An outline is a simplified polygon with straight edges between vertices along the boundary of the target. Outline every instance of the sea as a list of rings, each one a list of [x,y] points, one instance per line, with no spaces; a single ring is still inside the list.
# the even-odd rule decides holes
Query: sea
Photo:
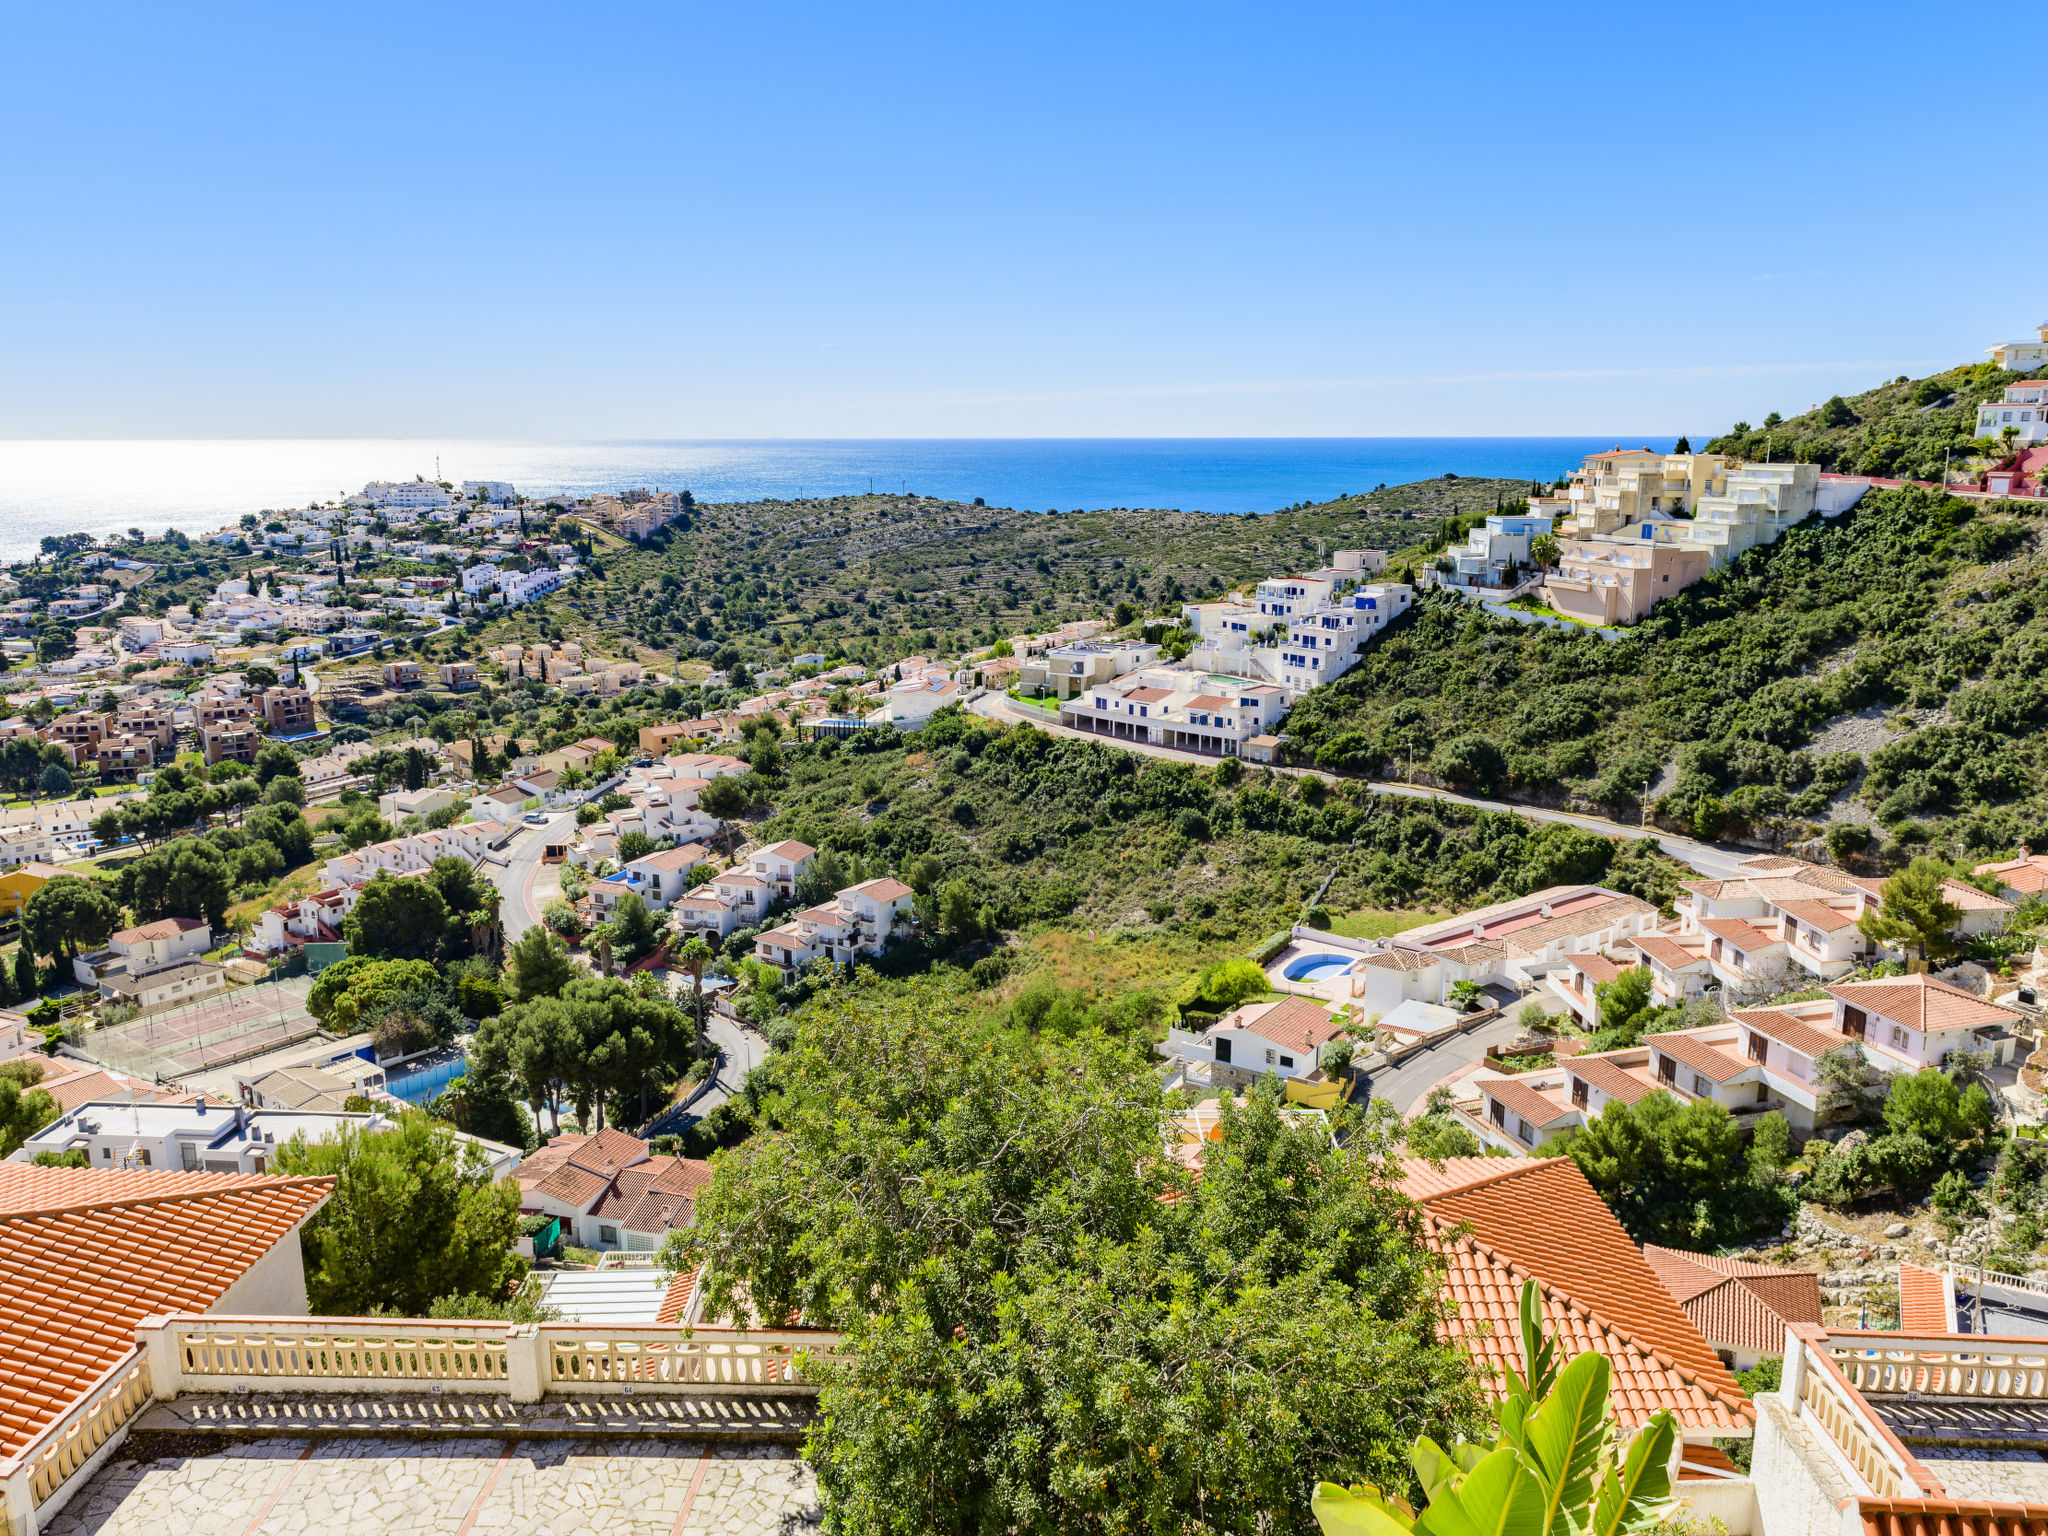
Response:
[[[338,499],[377,479],[510,480],[522,494],[588,494],[636,487],[692,491],[700,501],[720,502],[894,491],[1059,513],[1121,506],[1229,514],[1272,510],[1444,475],[1546,480],[1576,467],[1586,454],[1621,444],[1670,450],[1675,438],[1609,434],[1594,438],[915,439],[714,441],[646,440],[567,442],[420,439],[0,441],[0,559],[33,554],[46,534],[210,531],[243,515]]]

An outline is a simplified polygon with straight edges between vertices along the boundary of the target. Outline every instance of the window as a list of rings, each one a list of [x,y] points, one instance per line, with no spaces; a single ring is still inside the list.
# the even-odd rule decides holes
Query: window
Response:
[[[1219,1038],[1214,1043],[1214,1056],[1216,1061],[1227,1064],[1232,1062],[1232,1041],[1227,1038]]]
[[[1490,1117],[1494,1124],[1505,1127],[1505,1112],[1504,1107],[1498,1100],[1488,1099]]]
[[[111,1162],[114,1156],[112,1147],[102,1147],[101,1151],[102,1159]]]
[[[148,1149],[144,1148],[138,1148],[137,1155],[141,1166],[146,1167],[151,1166],[151,1155]]]
[[[1767,1103],[1769,1094],[1767,1083],[1760,1081],[1756,1085],[1755,1102],[1760,1105]]]
[[[1279,1058],[1279,1064],[1285,1068],[1292,1068],[1295,1064],[1295,1058],[1289,1055],[1282,1054]]]
[[[1698,1073],[1693,1073],[1692,1088],[1695,1095],[1700,1097],[1711,1098],[1714,1092],[1714,1084]]]
[[[1760,1064],[1767,1064],[1768,1048],[1768,1038],[1753,1032],[1747,1036],[1748,1043],[1747,1054],[1750,1061]]]
[[[1867,1026],[1867,1016],[1862,1009],[1851,1006],[1844,1006],[1842,1021],[1843,1032],[1850,1037],[1861,1039],[1865,1037]]]
[[[1890,1030],[1889,1043],[1892,1048],[1902,1050],[1909,1047],[1910,1039],[1907,1031],[1899,1026],[1892,1026]]]
[[[599,1232],[599,1241],[604,1244],[616,1245],[618,1241],[618,1230],[615,1226],[607,1225],[600,1225]]]

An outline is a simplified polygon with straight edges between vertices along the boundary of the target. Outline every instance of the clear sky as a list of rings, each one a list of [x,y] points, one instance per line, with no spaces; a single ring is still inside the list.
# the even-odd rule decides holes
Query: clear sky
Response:
[[[1927,4],[1569,7],[1479,4],[770,4],[208,5],[11,5],[0,124],[0,437],[463,435],[541,437],[1552,434],[1704,431],[1963,359],[2048,317],[2042,205],[1967,153],[2002,117],[1996,83],[2027,68],[1989,33]]]

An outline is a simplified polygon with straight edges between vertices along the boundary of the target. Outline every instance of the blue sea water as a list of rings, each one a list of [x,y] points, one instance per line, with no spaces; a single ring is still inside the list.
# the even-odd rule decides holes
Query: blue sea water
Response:
[[[337,498],[376,478],[509,479],[523,492],[586,494],[635,486],[691,490],[701,501],[729,501],[894,491],[1042,510],[1153,507],[1220,513],[1263,511],[1443,475],[1546,479],[1575,467],[1587,453],[1622,443],[1669,449],[1674,439],[1609,434],[1595,438],[1023,439],[527,442],[475,440],[225,440],[0,442],[0,559],[30,554],[46,533],[209,530],[239,515]]]

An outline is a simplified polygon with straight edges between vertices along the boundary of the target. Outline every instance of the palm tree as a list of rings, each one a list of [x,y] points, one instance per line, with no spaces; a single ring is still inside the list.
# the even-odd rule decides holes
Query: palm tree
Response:
[[[693,935],[682,946],[675,956],[676,962],[691,975],[692,983],[692,1003],[699,1041],[703,1040],[704,1018],[702,980],[705,969],[714,957],[713,952],[701,936]]]
[[[1561,544],[1553,533],[1541,533],[1533,537],[1530,542],[1529,552],[1531,560],[1537,564],[1546,568],[1555,566],[1561,557]]]

